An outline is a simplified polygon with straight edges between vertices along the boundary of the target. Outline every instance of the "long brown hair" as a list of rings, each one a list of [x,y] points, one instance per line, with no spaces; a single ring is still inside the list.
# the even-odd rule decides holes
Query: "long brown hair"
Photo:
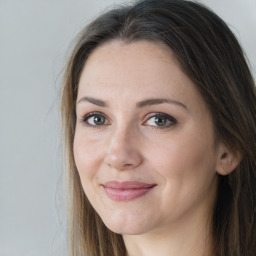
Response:
[[[194,2],[179,0],[144,0],[131,5],[114,9],[103,14],[82,30],[77,39],[65,69],[61,107],[66,150],[67,168],[67,188],[69,212],[70,256],[125,256],[125,248],[121,235],[116,234],[107,229],[87,199],[83,191],[79,176],[74,162],[73,149],[73,143],[76,119],[75,106],[79,79],[83,67],[88,57],[95,48],[109,40],[120,39],[128,43],[140,40],[151,40],[161,42],[169,46],[181,65],[185,74],[194,82],[212,114],[216,136],[228,146],[231,151],[242,156],[239,166],[230,174],[226,176],[219,176],[218,191],[212,222],[212,230],[214,255],[223,256],[256,256],[256,101],[255,85],[243,52],[237,40],[226,24],[219,17],[206,7]]]

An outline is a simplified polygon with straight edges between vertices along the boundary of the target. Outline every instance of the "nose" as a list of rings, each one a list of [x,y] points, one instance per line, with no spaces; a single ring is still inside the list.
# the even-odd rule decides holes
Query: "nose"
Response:
[[[129,128],[123,129],[122,128],[112,132],[108,144],[104,161],[110,167],[119,170],[127,170],[132,169],[140,165],[143,159],[141,154],[140,149],[138,134],[131,129],[133,128]]]

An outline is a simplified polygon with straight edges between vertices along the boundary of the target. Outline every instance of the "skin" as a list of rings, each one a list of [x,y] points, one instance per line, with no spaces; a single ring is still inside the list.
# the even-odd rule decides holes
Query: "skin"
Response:
[[[209,255],[211,240],[209,233],[209,225],[216,195],[217,181],[217,172],[226,171],[233,168],[231,155],[222,143],[216,143],[214,136],[212,119],[204,101],[193,83],[182,71],[177,61],[167,46],[147,41],[141,41],[127,44],[121,41],[114,40],[99,47],[90,55],[85,65],[80,78],[76,109],[77,119],[74,142],[74,153],[75,161],[85,193],[107,227],[113,231],[122,234],[129,256],[150,255],[178,255],[182,256]],[[133,200],[123,201],[115,201],[107,196],[103,184],[112,181],[138,181],[156,186],[146,194]],[[172,100],[168,102],[155,102],[149,105],[145,100],[158,98]],[[161,116],[160,120],[155,116],[158,112],[170,115],[171,119]],[[95,111],[97,115],[95,120]]]

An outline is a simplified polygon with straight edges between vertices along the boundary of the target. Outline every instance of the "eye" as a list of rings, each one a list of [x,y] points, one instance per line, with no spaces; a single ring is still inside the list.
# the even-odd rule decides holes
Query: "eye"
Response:
[[[148,118],[143,124],[144,125],[154,126],[160,128],[166,128],[177,123],[177,120],[171,116],[163,113],[158,113]]]
[[[103,114],[99,113],[90,113],[86,115],[82,120],[83,123],[84,121],[87,125],[92,126],[101,126],[109,124],[109,122],[105,116]]]

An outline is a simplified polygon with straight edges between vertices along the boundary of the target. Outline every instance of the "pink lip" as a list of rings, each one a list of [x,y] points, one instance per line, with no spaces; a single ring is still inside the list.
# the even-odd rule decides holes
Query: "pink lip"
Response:
[[[143,183],[135,181],[120,182],[114,181],[110,181],[103,184],[103,187],[108,197],[113,200],[118,201],[129,201],[143,196],[156,186],[155,184],[151,184]]]

